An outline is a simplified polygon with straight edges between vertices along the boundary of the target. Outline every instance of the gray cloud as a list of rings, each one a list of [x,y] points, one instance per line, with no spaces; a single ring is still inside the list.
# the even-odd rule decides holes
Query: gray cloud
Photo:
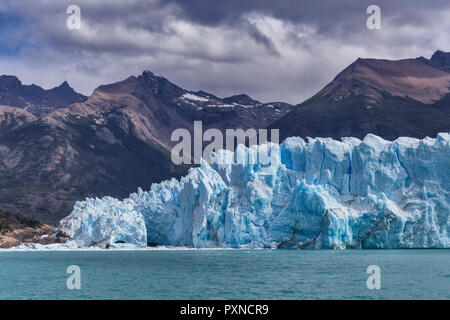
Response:
[[[16,74],[26,83],[34,82],[45,87],[55,86],[66,79],[77,90],[89,94],[98,85],[117,81],[149,69],[188,89],[208,91],[220,96],[245,92],[257,99],[264,101],[278,100],[298,103],[312,95],[333,78],[340,70],[359,57],[402,58],[424,55],[429,56],[435,49],[450,50],[450,4],[449,0],[423,1],[377,1],[382,11],[382,30],[367,30],[366,25],[366,8],[372,1],[327,0],[323,1],[265,0],[233,0],[221,1],[199,0],[176,0],[156,1],[135,0],[121,1],[105,0],[87,1],[4,0],[0,5],[0,14],[20,21],[19,26],[8,34],[8,41],[0,45],[0,73]],[[68,30],[65,26],[67,6],[73,3],[79,5],[82,12],[82,30]],[[13,46],[17,52],[13,55],[1,53]]]

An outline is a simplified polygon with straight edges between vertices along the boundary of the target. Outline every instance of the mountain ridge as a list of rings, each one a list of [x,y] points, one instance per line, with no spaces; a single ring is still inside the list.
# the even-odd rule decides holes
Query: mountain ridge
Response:
[[[226,128],[265,128],[276,116],[286,114],[293,106],[281,103],[264,104],[242,105],[235,103],[230,104],[211,94],[185,90],[166,79],[145,70],[140,76],[132,76],[112,84],[100,86],[84,101],[71,104],[37,117],[17,108],[5,107],[0,116],[4,132],[0,131],[0,208],[15,213],[20,213],[46,223],[54,225],[63,217],[70,213],[75,201],[90,197],[112,195],[119,198],[124,197],[141,186],[149,188],[152,183],[184,175],[190,167],[186,165],[178,166],[172,164],[170,157],[171,146],[176,143],[170,140],[172,131],[182,127],[192,132],[195,119],[202,121],[205,128],[216,127],[222,130]]]
[[[436,52],[431,59],[418,58],[393,61],[377,59],[358,59],[315,95],[296,107],[282,102],[262,103],[244,94],[221,98],[207,92],[186,90],[164,78],[147,70],[118,82],[100,86],[86,99],[36,116],[26,110],[9,106],[0,106],[0,209],[24,215],[54,225],[71,211],[75,201],[91,197],[112,196],[118,198],[126,197],[140,187],[147,189],[154,183],[183,176],[190,166],[175,166],[170,159],[170,150],[177,141],[171,141],[171,132],[181,127],[192,133],[194,121],[202,121],[204,130],[211,128],[224,129],[279,128],[281,141],[288,136],[341,138],[347,136],[364,138],[369,132],[390,140],[403,136],[417,137],[431,136],[450,130],[450,95],[444,86],[450,74],[447,69],[449,53]],[[63,82],[57,91],[72,90],[67,83]],[[8,78],[14,85],[19,79]],[[414,88],[430,89],[420,91]]]
[[[77,92],[65,81],[59,86],[46,90],[41,87],[34,84],[28,85],[23,85],[21,81],[15,76],[9,75],[0,75],[0,105],[5,105],[26,110],[36,116],[41,116],[49,113],[58,108],[65,107],[76,102],[81,102],[87,99],[87,97]]]
[[[271,124],[268,128],[279,128],[282,140],[290,136],[309,137],[331,137],[337,139],[344,136],[352,136],[360,139],[370,133],[378,135],[386,139],[393,139],[403,136],[421,138],[450,130],[450,73],[447,69],[447,63],[450,53],[436,52],[431,59],[416,58],[397,60],[375,59],[365,59],[359,58],[338,74],[334,79],[315,95],[295,107],[292,112]]]

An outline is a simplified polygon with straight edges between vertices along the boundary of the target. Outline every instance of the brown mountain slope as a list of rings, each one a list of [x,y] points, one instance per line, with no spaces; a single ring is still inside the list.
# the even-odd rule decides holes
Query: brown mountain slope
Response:
[[[263,104],[242,96],[231,97],[231,102],[208,93],[187,91],[150,72],[145,72],[137,77],[130,77],[121,82],[99,87],[86,101],[58,109],[40,118],[26,118],[19,110],[14,123],[22,123],[6,128],[0,136],[0,208],[15,213],[20,213],[54,225],[71,210],[75,201],[90,197],[107,195],[122,198],[136,191],[138,187],[149,189],[152,183],[184,175],[188,166],[173,166],[170,156],[170,135],[177,127],[192,130],[194,120],[202,120],[205,128],[263,128],[274,120],[292,110],[292,106],[281,103]],[[3,112],[10,114],[15,109],[5,108]]]
[[[342,99],[353,94],[357,95],[361,94],[378,99],[382,99],[382,92],[387,92],[393,96],[413,99],[425,104],[429,104],[441,99],[446,94],[450,92],[450,73],[446,72],[423,63],[417,59],[408,59],[395,61],[371,59],[359,59],[342,72],[328,85],[323,90],[318,93],[319,96],[330,97],[336,100]]]

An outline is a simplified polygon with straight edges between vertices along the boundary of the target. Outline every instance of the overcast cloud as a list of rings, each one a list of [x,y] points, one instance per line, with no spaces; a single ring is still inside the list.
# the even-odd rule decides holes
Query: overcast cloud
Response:
[[[73,0],[69,1],[33,0],[3,0],[0,4],[0,74],[15,74],[26,84],[34,83],[50,89],[66,79],[74,89],[88,95],[99,85],[115,82],[148,69],[187,89],[208,91],[219,96],[246,93],[260,101],[282,101],[298,103],[311,96],[332,80],[337,73],[359,57],[370,57],[396,59],[421,56],[429,57],[437,49],[450,51],[450,1],[367,1],[327,0],[323,1],[265,0],[226,0],[222,1],[200,0],[121,0]],[[370,30],[366,29],[367,7],[371,4],[380,5],[382,13],[382,30]],[[71,3],[81,7],[82,25],[81,30],[69,30],[66,26],[66,9]]]

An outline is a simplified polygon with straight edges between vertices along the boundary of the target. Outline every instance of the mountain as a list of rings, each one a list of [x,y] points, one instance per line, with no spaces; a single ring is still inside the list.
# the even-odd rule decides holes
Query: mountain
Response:
[[[292,110],[293,106],[282,103],[263,104],[250,98],[240,97],[231,97],[226,100],[202,91],[188,91],[153,73],[146,71],[137,77],[133,76],[119,82],[98,87],[86,101],[59,108],[41,117],[35,117],[26,111],[10,107],[0,107],[0,208],[9,212],[18,213],[55,225],[60,219],[70,213],[76,200],[107,195],[122,198],[141,187],[150,188],[152,183],[183,175],[187,172],[188,166],[174,166],[170,157],[171,146],[176,143],[169,141],[172,131],[182,127],[192,132],[194,120],[202,120],[204,128],[264,128],[270,123]]]
[[[362,138],[369,133],[375,134],[387,139],[394,139],[400,136],[407,136],[421,138],[450,130],[450,53],[438,51],[429,59],[423,58],[407,59],[394,61],[378,59],[358,59],[335,77],[335,79],[314,96],[297,106],[292,112],[271,124],[270,128],[279,128],[282,140],[291,136],[308,137],[331,137],[337,139],[344,136],[351,136]]]
[[[156,245],[207,248],[280,248],[284,249],[389,248],[450,248],[450,159],[449,154],[450,134],[442,133],[436,138],[417,139],[404,137],[393,141],[387,141],[374,135],[367,135],[364,140],[349,138],[340,141],[324,138],[304,140],[297,137],[288,138],[279,146],[272,149],[273,160],[268,167],[247,162],[234,162],[224,163],[213,161],[211,165],[205,162],[178,181],[174,179],[153,185],[148,191],[140,190],[122,201],[109,197],[78,202],[72,213],[60,222],[61,233],[74,240],[63,246],[89,246],[106,240],[111,244],[125,242],[139,246]],[[241,145],[236,150],[235,159],[258,159],[266,154],[261,147],[247,148]]]
[[[122,81],[97,88],[85,103],[71,105],[67,108],[55,110],[48,118],[52,121],[65,121],[69,118],[74,117],[81,119],[91,117],[96,120],[91,126],[98,128],[109,122],[113,119],[122,130],[129,131],[130,124],[134,129],[133,134],[143,141],[150,140],[155,142],[168,150],[178,142],[171,142],[171,133],[178,128],[184,128],[193,133],[194,121],[202,121],[204,130],[211,128],[216,128],[222,131],[228,128],[240,128],[244,129],[253,128],[264,128],[274,121],[290,112],[294,106],[281,102],[261,103],[245,95],[234,96],[222,99],[212,94],[202,91],[188,91],[174,84],[165,78],[154,74],[149,71],[145,71],[137,77],[132,76]],[[113,135],[101,131],[95,134],[105,141],[114,141]]]
[[[64,82],[59,86],[49,90],[46,90],[36,85],[23,85],[17,77],[8,75],[2,75],[0,78],[0,105],[5,105],[20,108],[25,110],[36,116],[40,116],[50,112],[57,108],[64,107],[76,102],[81,102],[85,101],[87,97],[74,91],[68,84],[67,82]]]
[[[437,50],[432,56],[429,60],[423,57],[417,59],[424,63],[444,71],[449,72],[450,72],[450,54],[440,50]]]
[[[0,137],[4,133],[6,133],[24,125],[25,124],[33,121],[37,118],[30,113],[22,109],[6,106],[0,105]]]

